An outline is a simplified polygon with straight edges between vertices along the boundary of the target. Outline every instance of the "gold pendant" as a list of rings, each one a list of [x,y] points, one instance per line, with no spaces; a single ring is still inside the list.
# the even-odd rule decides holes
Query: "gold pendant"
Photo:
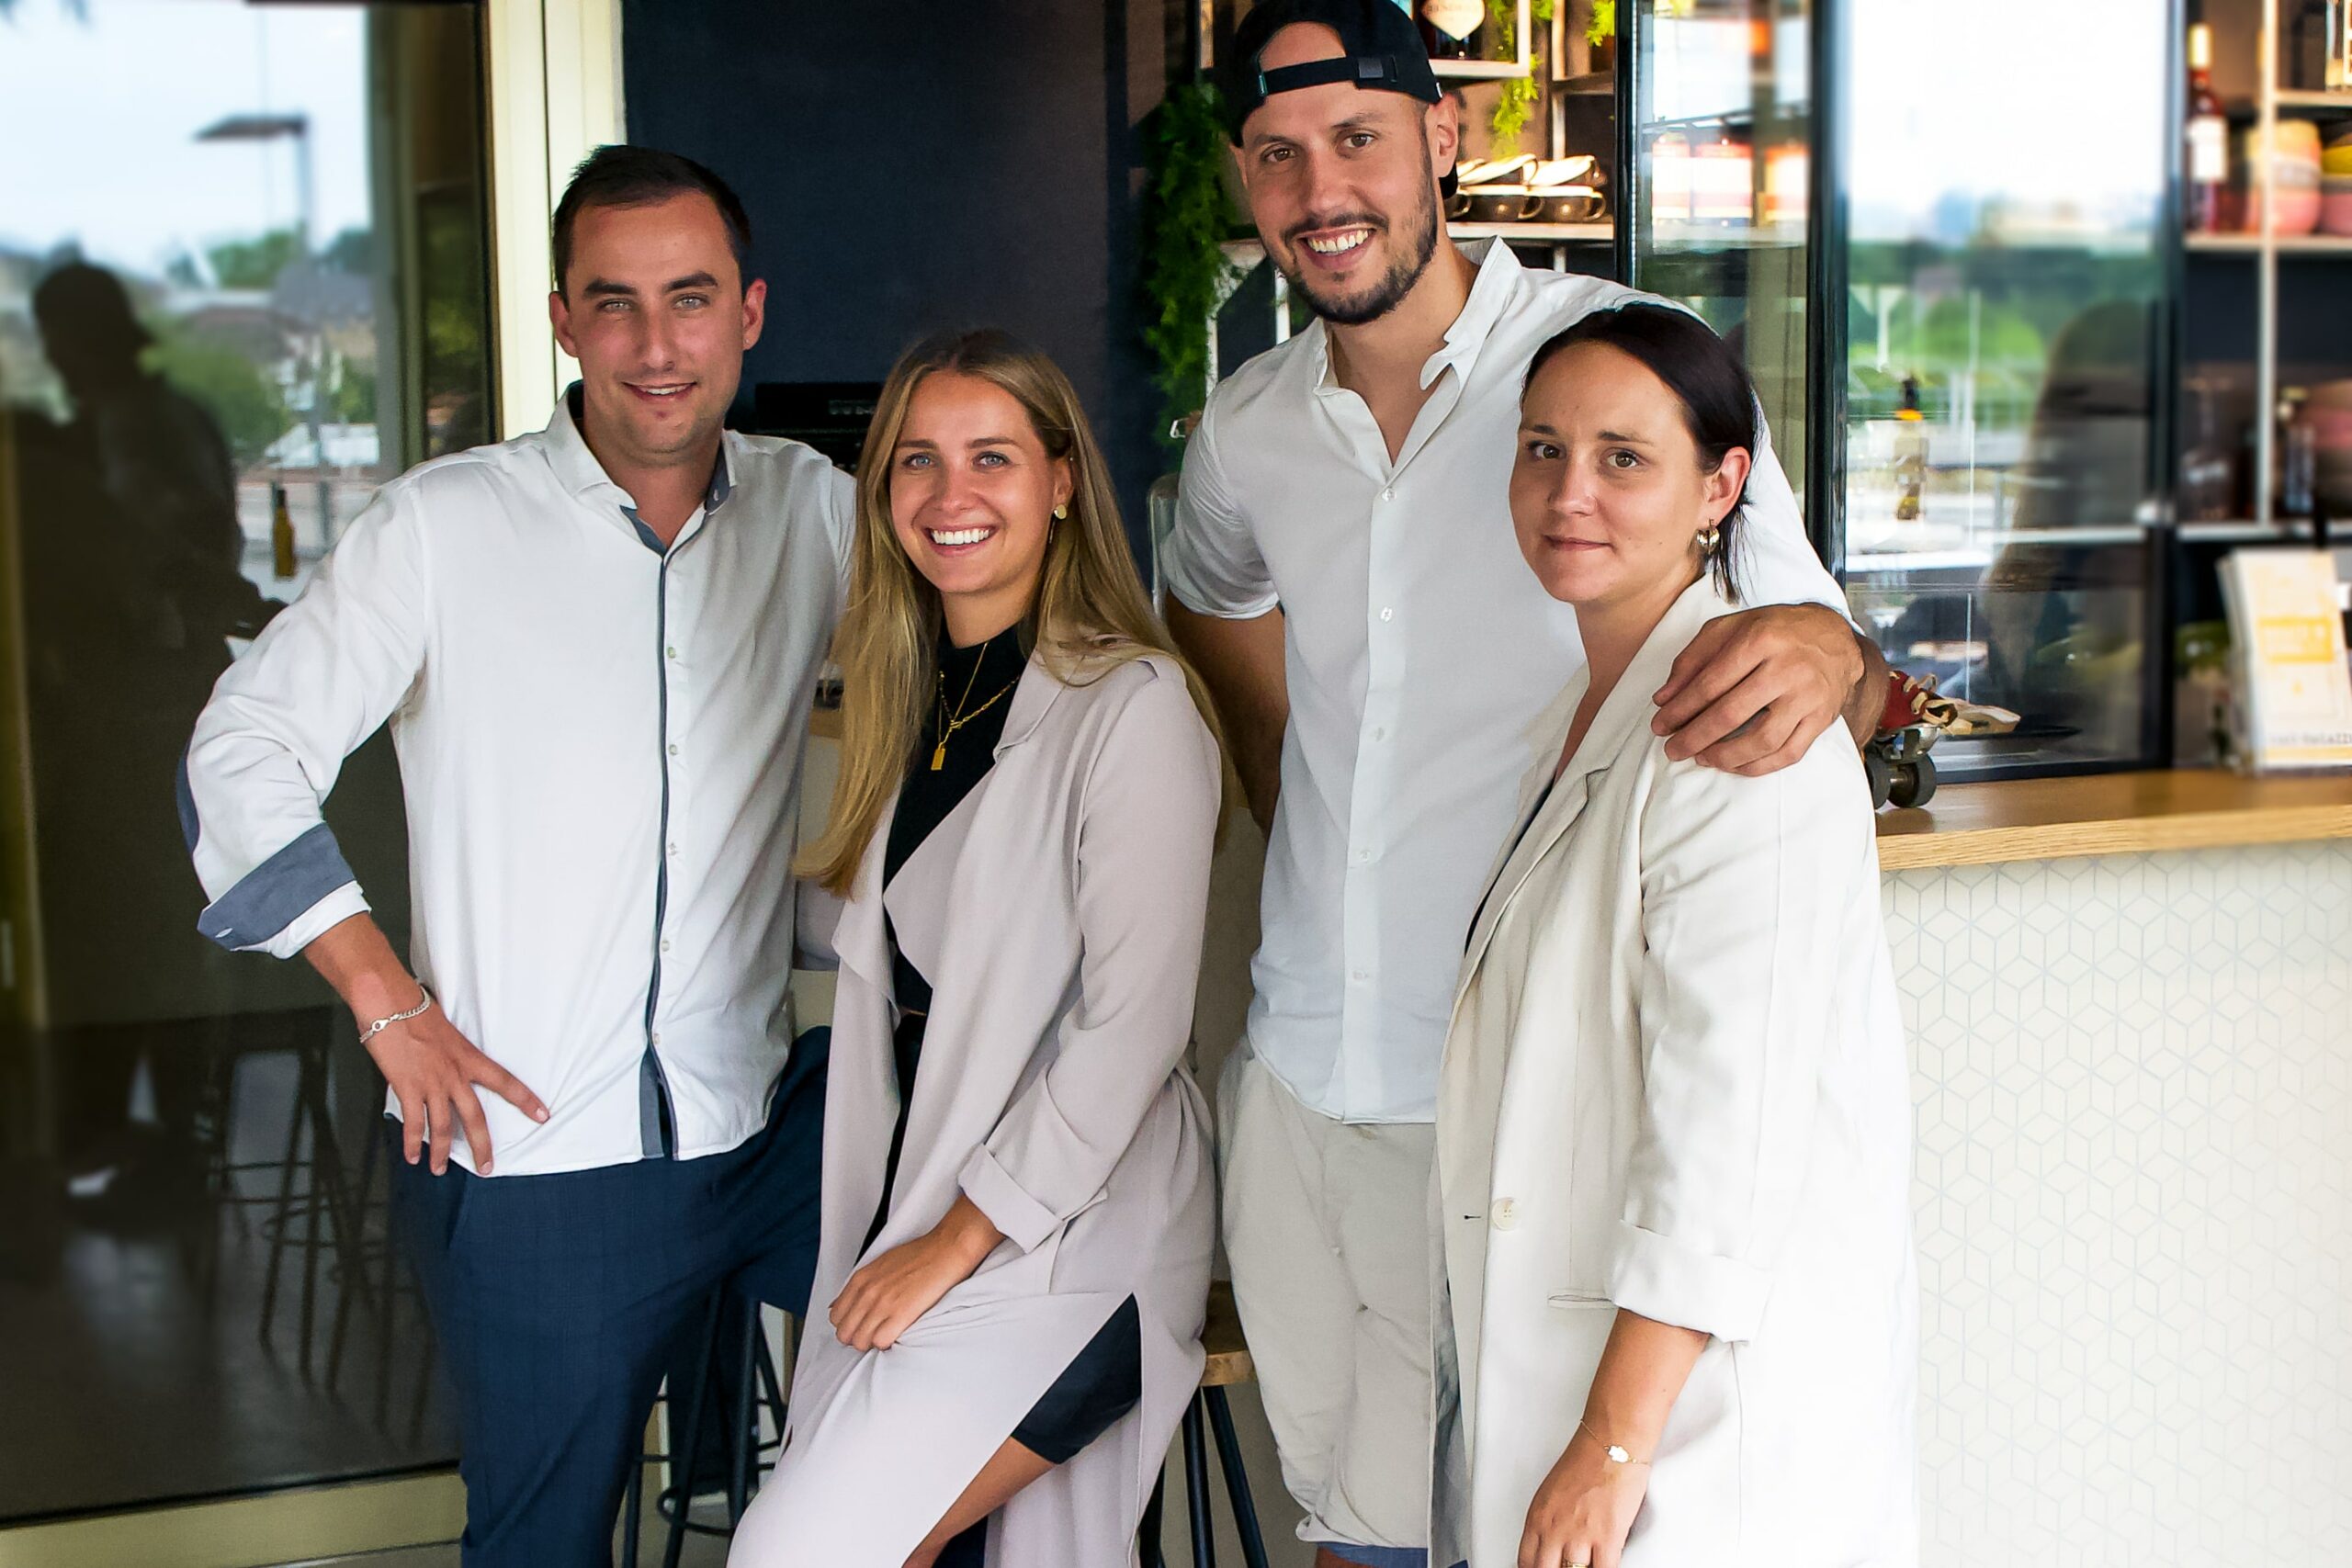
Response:
[[[946,753],[945,742],[944,738],[935,748],[930,765],[932,772],[943,771]]]

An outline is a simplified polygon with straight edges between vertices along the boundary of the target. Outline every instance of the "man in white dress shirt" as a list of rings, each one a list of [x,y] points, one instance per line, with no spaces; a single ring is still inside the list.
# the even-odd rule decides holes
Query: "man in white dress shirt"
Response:
[[[458,1397],[468,1568],[606,1564],[616,1512],[658,1381],[716,1288],[801,1311],[814,1262],[823,1061],[793,1050],[786,993],[794,928],[792,857],[808,701],[842,600],[854,506],[851,480],[806,446],[721,428],[764,309],[741,202],[707,168],[651,149],[603,147],[581,166],[555,215],[555,333],[583,374],[544,431],[427,463],[382,488],[306,589],[219,682],[187,754],[182,816],[209,898],[200,929],[228,948],[308,958],[350,1007],[399,1118],[394,1197]],[[390,719],[407,800],[414,925],[409,967],[390,946],[319,812],[345,756]]]
[[[1247,1039],[1221,1085],[1220,1145],[1233,1282],[1289,1485],[1323,1567],[1419,1568],[1428,1556],[1430,1254],[1427,1213],[1439,1057],[1469,920],[1533,752],[1527,729],[1582,660],[1572,612],[1545,593],[1517,551],[1508,504],[1521,383],[1532,351],[1581,315],[1642,296],[1608,281],[1522,269],[1500,241],[1467,253],[1444,236],[1440,186],[1456,158],[1458,109],[1441,96],[1412,24],[1392,0],[1262,0],[1238,28],[1227,95],[1240,173],[1267,252],[1320,320],[1218,386],[1186,455],[1177,524],[1164,558],[1171,627],[1215,692],[1254,814],[1270,829]],[[1844,619],[1842,594],[1809,547],[1786,476],[1768,449],[1757,453],[1740,567],[1759,608],[1713,623],[1676,665],[1657,721],[1679,754],[1748,773],[1783,767],[1842,715],[1866,734],[1884,668]]]

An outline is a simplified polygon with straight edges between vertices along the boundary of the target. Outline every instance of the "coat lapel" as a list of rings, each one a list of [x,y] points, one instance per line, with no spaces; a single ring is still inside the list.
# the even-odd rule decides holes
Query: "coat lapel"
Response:
[[[1616,761],[1653,716],[1652,694],[1663,684],[1674,660],[1704,622],[1731,609],[1703,576],[1674,602],[1603,703],[1575,752],[1552,779],[1559,748],[1588,688],[1585,671],[1575,675],[1535,728],[1539,758],[1522,784],[1514,838],[1497,863],[1471,933],[1456,992],[1456,1007],[1478,966],[1501,916],[1536,865],[1576,821],[1589,797],[1589,779]]]

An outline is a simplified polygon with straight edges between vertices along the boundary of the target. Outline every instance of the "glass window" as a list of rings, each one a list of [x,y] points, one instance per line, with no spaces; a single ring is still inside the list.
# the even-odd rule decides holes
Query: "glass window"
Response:
[[[466,4],[248,6],[230,0],[17,0],[0,13],[0,1378],[15,1442],[0,1472],[0,1523],[448,1463],[455,1438],[413,1291],[385,1247],[379,1083],[328,991],[303,965],[220,952],[196,932],[201,903],[175,805],[176,763],[209,688],[388,476],[492,434],[480,16]],[[390,745],[379,736],[349,760],[328,815],[396,942],[405,942],[402,810]]]
[[[2002,0],[1972,11],[1966,25],[1904,0],[1855,0],[1849,44],[1844,561],[1852,604],[1897,669],[1935,675],[1948,694],[2019,714],[2015,734],[1939,749],[1944,766],[2024,768],[2138,761],[2149,753],[2154,712],[2150,533],[2161,484],[2154,434],[2165,313],[2166,31],[2138,0]]]

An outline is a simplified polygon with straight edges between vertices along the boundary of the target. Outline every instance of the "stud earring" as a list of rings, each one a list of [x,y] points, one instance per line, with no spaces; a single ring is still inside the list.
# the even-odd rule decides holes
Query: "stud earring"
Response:
[[[1052,513],[1053,518],[1057,520],[1066,520],[1068,516],[1068,508],[1066,504],[1059,504],[1055,507]]]

